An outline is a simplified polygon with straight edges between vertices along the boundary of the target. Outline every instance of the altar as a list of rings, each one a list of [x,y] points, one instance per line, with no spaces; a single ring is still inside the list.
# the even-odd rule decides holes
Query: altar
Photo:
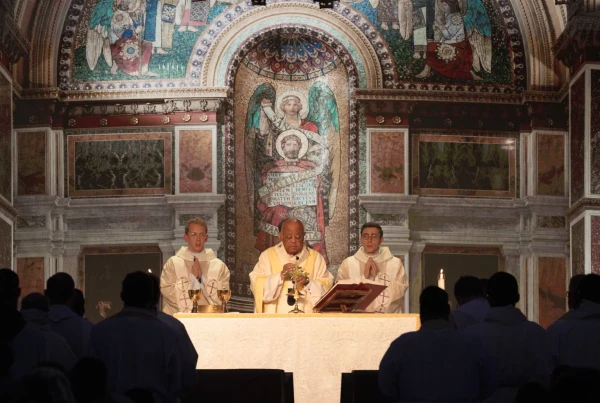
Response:
[[[197,369],[281,369],[294,374],[294,394],[296,403],[318,402],[323,403],[340,403],[341,373],[356,370],[371,370],[378,369],[381,358],[393,340],[403,333],[417,330],[420,326],[419,314],[235,314],[179,314],[175,315],[185,326],[198,353]]]

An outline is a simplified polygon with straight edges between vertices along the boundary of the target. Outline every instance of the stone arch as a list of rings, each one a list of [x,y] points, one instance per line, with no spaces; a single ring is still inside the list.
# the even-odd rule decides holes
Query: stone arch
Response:
[[[222,20],[213,21],[212,26],[207,29],[199,39],[193,53],[188,79],[197,82],[197,86],[221,87],[226,85],[227,77],[223,74],[234,60],[241,45],[249,38],[268,27],[292,25],[304,25],[317,28],[328,33],[347,49],[349,56],[353,58],[357,68],[358,76],[357,88],[392,88],[395,78],[395,69],[391,54],[377,30],[367,21],[348,7],[341,5],[334,11],[319,10],[318,6],[305,3],[289,3],[285,2],[258,8],[251,8],[242,3],[222,14]],[[353,11],[358,18],[348,18]]]

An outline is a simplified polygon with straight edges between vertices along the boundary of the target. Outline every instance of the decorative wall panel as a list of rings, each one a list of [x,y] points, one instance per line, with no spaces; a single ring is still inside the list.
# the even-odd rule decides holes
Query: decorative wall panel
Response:
[[[556,135],[552,134],[543,134],[539,133],[537,136],[537,185],[538,195],[559,196],[565,196],[565,136],[561,134]]]
[[[405,194],[405,170],[404,161],[405,151],[404,132],[392,131],[386,132],[370,131],[370,166],[371,174],[370,179],[371,189],[371,193]]]
[[[41,195],[45,194],[46,188],[46,131],[33,131],[31,132],[21,132],[17,133],[17,155],[18,161],[17,165],[18,179],[18,195],[22,196],[27,195]]]
[[[468,196],[483,197],[516,197],[516,140],[512,138],[488,137],[476,137],[453,135],[413,135],[413,193],[423,195]]]
[[[0,217],[0,268],[12,268],[12,256],[13,234],[13,227],[7,222]]]
[[[590,120],[590,135],[591,141],[590,158],[591,176],[590,180],[591,184],[590,190],[592,194],[600,194],[600,70],[591,70],[591,97]]]
[[[570,181],[570,201],[571,205],[584,196],[584,159],[585,137],[585,74],[582,74],[576,82],[572,86],[570,92],[570,142],[571,146],[570,155],[570,170],[571,174]]]
[[[11,151],[13,147],[12,142],[12,105],[11,101],[12,93],[12,86],[10,82],[0,70],[0,196],[4,197],[7,201],[12,202],[12,159]]]
[[[212,130],[181,130],[179,133],[179,193],[212,193],[213,181],[217,178],[213,178],[213,155],[212,151],[213,147],[213,139]]]
[[[582,219],[571,226],[571,272],[572,276],[579,274],[585,274],[585,219]]]
[[[566,259],[562,257],[538,257],[538,264],[539,300],[539,318],[538,323],[545,328],[546,328],[564,314],[566,309]]]
[[[73,135],[67,136],[68,156],[68,183],[69,197],[106,196],[161,194],[172,194],[172,133],[130,133],[124,134]]]
[[[17,258],[17,273],[19,276],[21,291],[21,298],[33,292],[43,293],[45,288],[44,267],[44,257],[35,257],[33,258]]]

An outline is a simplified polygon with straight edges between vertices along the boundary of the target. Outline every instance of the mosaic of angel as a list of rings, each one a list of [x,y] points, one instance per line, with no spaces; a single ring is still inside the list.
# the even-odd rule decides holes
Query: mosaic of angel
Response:
[[[469,79],[480,80],[479,74],[482,70],[490,74],[492,70],[492,44],[490,20],[482,0],[398,0],[397,14],[399,34],[405,40],[412,38],[415,51],[413,58],[425,58],[426,64],[424,68],[416,77],[421,78],[429,78],[432,69],[443,76],[456,79]]]
[[[110,73],[114,75],[121,71],[130,76],[142,75],[156,77],[157,73],[150,71],[149,66],[152,55],[168,55],[174,50],[175,32],[196,32],[207,23],[210,8],[215,5],[215,0],[207,1],[179,0],[99,0],[93,7],[86,37],[86,61],[90,70],[95,70],[101,56],[110,68]]]
[[[257,238],[255,246],[260,252],[278,243],[279,224],[288,217],[300,219],[305,225],[306,241],[327,259],[325,240],[325,229],[334,214],[340,174],[340,129],[338,109],[334,93],[325,83],[318,81],[311,86],[307,96],[300,91],[290,90],[277,94],[274,87],[269,83],[258,85],[249,102],[246,126],[245,148],[246,156],[246,177],[251,201],[250,206]]]

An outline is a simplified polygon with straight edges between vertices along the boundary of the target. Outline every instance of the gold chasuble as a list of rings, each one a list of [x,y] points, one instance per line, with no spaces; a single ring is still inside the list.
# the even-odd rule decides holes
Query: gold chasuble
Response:
[[[315,302],[331,287],[333,278],[326,268],[326,264],[322,256],[317,252],[311,249],[305,248],[297,255],[289,256],[281,243],[273,247],[269,248],[262,253],[256,266],[250,274],[252,289],[254,296],[256,313],[286,313],[293,308],[287,304],[287,291],[294,286],[290,280],[281,281],[280,274],[285,264],[298,262],[299,266],[309,274],[310,281],[308,285],[303,291],[305,295],[300,298],[299,305],[306,312],[311,312]]]

